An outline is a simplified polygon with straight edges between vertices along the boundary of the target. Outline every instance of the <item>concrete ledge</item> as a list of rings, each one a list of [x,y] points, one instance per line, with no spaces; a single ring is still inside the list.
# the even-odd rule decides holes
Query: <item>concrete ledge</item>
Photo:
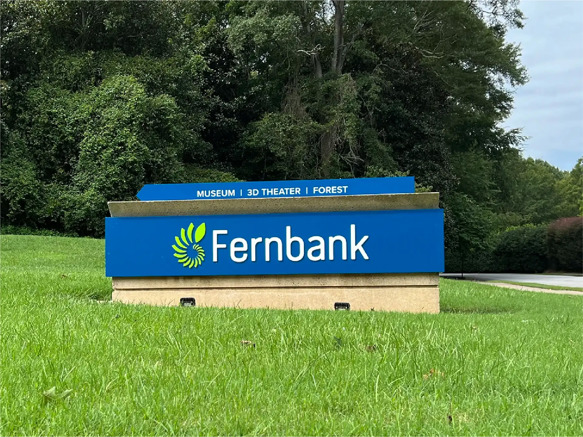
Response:
[[[353,310],[395,311],[421,313],[439,313],[439,301],[438,274],[430,274],[363,275],[273,276],[241,277],[180,277],[158,278],[113,278],[114,289],[113,301],[136,304],[165,305],[179,305],[180,299],[186,297],[196,298],[196,307],[220,307],[333,310],[335,302],[348,302]]]
[[[253,276],[223,276],[219,277],[207,276],[161,277],[112,277],[114,290],[130,290],[163,289],[167,288],[176,289],[233,288],[251,288],[280,287],[284,288],[307,287],[325,288],[334,287],[350,288],[355,287],[381,286],[388,287],[439,286],[439,275],[435,273],[417,273],[413,274],[376,274],[372,275],[364,274],[329,275],[275,275]]]
[[[267,214],[272,213],[309,212],[360,211],[426,209],[434,209],[439,207],[439,193],[416,193],[414,194],[394,194],[320,197],[286,198],[190,200],[156,201],[116,201],[108,202],[111,217],[179,216],[198,215]]]

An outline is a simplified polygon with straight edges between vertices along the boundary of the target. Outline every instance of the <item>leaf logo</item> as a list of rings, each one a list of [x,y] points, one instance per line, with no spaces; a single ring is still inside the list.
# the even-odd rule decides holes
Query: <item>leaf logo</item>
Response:
[[[187,268],[197,267],[201,265],[205,257],[204,249],[198,244],[204,237],[206,233],[206,227],[205,222],[199,225],[194,233],[194,239],[193,237],[194,225],[192,222],[186,231],[184,228],[181,229],[180,236],[175,236],[175,240],[176,244],[171,246],[175,251],[174,255],[183,266]]]

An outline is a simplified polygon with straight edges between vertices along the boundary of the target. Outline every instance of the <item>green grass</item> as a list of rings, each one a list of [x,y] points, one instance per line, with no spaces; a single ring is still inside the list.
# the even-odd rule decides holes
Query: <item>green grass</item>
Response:
[[[50,237],[1,236],[1,336],[0,435],[219,435],[583,435],[583,297],[524,292],[459,281],[441,281],[441,315],[423,315],[371,312],[284,311],[132,306],[96,302],[111,296],[111,282],[104,277],[103,240]],[[242,339],[253,342],[256,346],[241,344]]]
[[[486,281],[489,283],[500,283],[514,285],[522,286],[552,290],[557,290],[578,291],[583,291],[583,287],[570,287],[558,286],[543,284],[535,283],[519,282],[507,281],[493,280],[491,281]]]

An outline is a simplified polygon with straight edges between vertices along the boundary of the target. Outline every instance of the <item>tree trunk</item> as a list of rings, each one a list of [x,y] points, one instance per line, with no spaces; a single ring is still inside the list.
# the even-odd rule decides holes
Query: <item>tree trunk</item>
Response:
[[[342,52],[344,44],[343,26],[343,22],[345,7],[345,0],[332,0],[335,9],[334,18],[335,25],[334,44],[334,49],[332,58],[331,71],[341,75],[342,61]]]
[[[318,51],[320,46],[315,44],[315,37],[312,30],[312,26],[310,24],[310,16],[306,1],[303,5],[303,10],[306,23],[303,25],[305,34],[311,37],[312,47],[314,47],[311,54],[314,69],[314,73],[317,78],[322,78],[322,68],[320,60]]]
[[[322,78],[322,68],[321,63],[319,57],[320,56],[316,53],[313,58],[314,63],[315,67],[315,74],[317,78]]]

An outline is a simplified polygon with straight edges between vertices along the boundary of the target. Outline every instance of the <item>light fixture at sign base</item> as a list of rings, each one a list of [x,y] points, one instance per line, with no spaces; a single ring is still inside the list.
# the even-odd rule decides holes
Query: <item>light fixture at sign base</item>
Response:
[[[191,297],[182,297],[184,298],[180,298],[180,306],[187,307],[194,307],[196,306],[196,302],[195,298]]]

